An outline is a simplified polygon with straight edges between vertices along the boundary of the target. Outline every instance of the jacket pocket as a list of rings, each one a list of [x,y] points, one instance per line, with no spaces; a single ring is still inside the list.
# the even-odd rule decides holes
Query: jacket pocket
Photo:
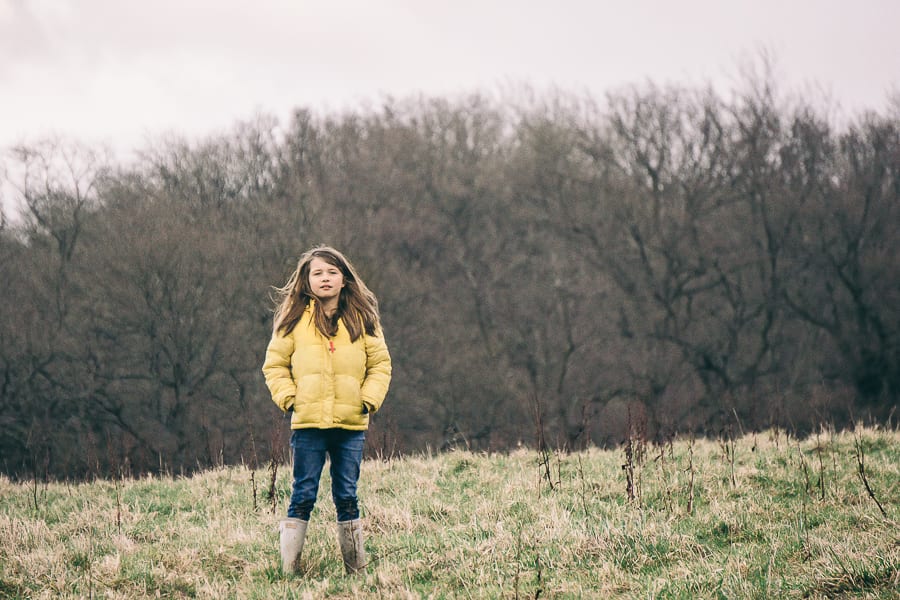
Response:
[[[293,408],[294,412],[292,423],[307,424],[313,423],[318,424],[322,418],[322,407],[323,385],[322,378],[317,375],[306,375],[297,382],[297,392],[295,396]]]
[[[365,426],[368,420],[361,397],[360,381],[353,376],[337,376],[335,383],[335,395],[334,420],[336,424],[355,426]]]

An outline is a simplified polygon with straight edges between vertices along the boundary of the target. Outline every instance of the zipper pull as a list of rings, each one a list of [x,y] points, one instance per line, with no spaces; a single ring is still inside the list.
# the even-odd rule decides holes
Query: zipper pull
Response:
[[[332,354],[335,352],[335,348],[332,340],[329,340],[329,349]]]

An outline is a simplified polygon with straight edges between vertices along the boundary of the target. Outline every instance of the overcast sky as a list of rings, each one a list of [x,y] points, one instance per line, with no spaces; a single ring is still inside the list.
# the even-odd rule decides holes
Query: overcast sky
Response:
[[[285,120],[291,109],[301,105],[324,111],[351,109],[365,101],[420,92],[447,95],[524,83],[597,93],[646,80],[698,84],[709,81],[724,89],[737,78],[739,63],[763,48],[775,55],[778,78],[789,88],[814,93],[816,83],[848,112],[885,107],[887,95],[900,86],[900,0],[420,0],[0,0],[0,148],[52,134],[66,136],[91,144],[104,143],[121,153],[143,145],[147,139],[169,132],[194,137],[228,129],[235,122],[265,111]]]

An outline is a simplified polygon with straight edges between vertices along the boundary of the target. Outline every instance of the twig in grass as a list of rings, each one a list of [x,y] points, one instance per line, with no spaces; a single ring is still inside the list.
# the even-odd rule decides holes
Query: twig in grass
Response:
[[[567,452],[565,448],[560,448],[558,445],[555,451],[555,455],[557,460],[557,467],[556,486],[560,487],[562,483],[562,472],[563,452]]]
[[[865,456],[861,441],[858,432],[855,432],[854,441],[857,464],[857,472],[864,486],[867,493],[877,506],[883,517],[887,518],[886,512],[879,500],[877,498],[869,483],[865,468]]]
[[[278,466],[278,462],[274,456],[270,459],[269,468],[270,475],[269,484],[268,495],[271,502],[272,515],[277,512],[277,504],[276,485]]]
[[[518,532],[516,547],[516,569],[514,579],[514,587],[515,599],[519,600],[519,582],[521,567],[521,553],[522,531],[521,527]]]
[[[737,424],[740,431],[740,436],[743,437],[745,436],[744,428],[743,427],[741,421],[735,408],[733,406],[732,408],[732,412],[735,418],[735,420]]]
[[[642,460],[638,462],[638,469],[636,474],[635,483],[635,490],[639,508],[643,508],[643,477],[645,462]]]
[[[46,447],[42,465],[42,473],[41,478],[43,481],[43,490],[40,489],[37,461],[35,458],[34,462],[35,466],[33,470],[32,491],[32,496],[35,514],[39,512],[40,506],[43,502],[42,498],[46,495],[49,484],[49,479],[50,449]]]
[[[35,473],[32,480],[32,486],[31,490],[32,492],[33,506],[35,514],[37,514],[39,510],[38,493],[38,479]]]
[[[533,417],[536,429],[536,433],[539,455],[539,465],[543,472],[543,476],[547,481],[551,491],[554,489],[554,483],[551,471],[551,454],[545,436],[543,418],[543,409],[538,396],[535,392],[532,396]]]
[[[805,488],[807,495],[812,496],[811,485],[809,475],[809,471],[803,453],[799,440],[797,440],[797,447],[800,465],[804,476],[805,484]]]
[[[821,427],[816,434],[816,452],[819,469],[819,478],[818,485],[820,494],[820,498],[823,502],[826,496],[825,485],[825,478],[824,465],[822,457],[822,447],[820,437]]]
[[[124,475],[121,465],[118,470],[118,476],[116,480],[115,487],[116,505],[117,511],[116,518],[117,532],[121,537],[122,531],[122,514],[121,491],[122,483]]]
[[[634,450],[633,439],[629,431],[629,434],[625,442],[625,463],[621,466],[626,475],[626,494],[629,502],[633,502],[635,499],[634,482]]]
[[[835,430],[833,426],[830,429],[830,435],[829,448],[832,460],[832,477],[833,481],[838,482],[838,476],[837,453],[835,449],[836,445],[834,437],[835,435]]]
[[[663,499],[666,510],[668,513],[672,513],[673,507],[671,489],[669,485],[670,479],[668,470],[666,466],[666,459],[665,454],[666,446],[664,442],[663,444],[659,446],[659,454],[655,460],[658,461],[660,472],[660,479],[665,489]]]
[[[638,505],[641,506],[642,500],[642,466],[644,461],[646,432],[646,416],[642,413],[635,418],[630,404],[627,411],[627,436],[625,442],[625,462],[622,467],[626,474],[626,494],[630,502],[638,501]]]
[[[695,473],[693,459],[693,450],[695,439],[692,433],[689,440],[688,449],[689,462],[687,471],[689,472],[688,499],[687,508],[688,514],[693,514],[694,504],[694,475]]]
[[[812,556],[809,540],[809,530],[806,526],[806,500],[804,499],[801,504],[801,511],[799,524],[800,526],[800,541],[803,551],[804,562],[811,560]]]
[[[253,509],[255,513],[258,509],[257,484],[255,478],[255,469],[252,469],[250,473],[250,478],[252,491]]]
[[[724,457],[729,464],[730,470],[730,479],[732,487],[736,488],[735,463],[735,443],[734,428],[730,423],[725,429],[725,438],[719,442],[722,448]]]
[[[578,464],[578,471],[580,483],[580,495],[584,513],[587,515],[586,494],[586,486],[584,474],[583,464],[581,454],[580,452],[577,456]]]

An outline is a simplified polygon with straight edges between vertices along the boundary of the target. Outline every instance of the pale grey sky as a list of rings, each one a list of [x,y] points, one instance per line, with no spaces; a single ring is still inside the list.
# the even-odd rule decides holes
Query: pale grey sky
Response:
[[[900,86],[900,0],[544,0],[153,0],[0,0],[0,149],[50,135],[68,136],[90,144],[106,143],[122,154],[165,132],[194,137],[228,129],[237,121],[265,111],[284,120],[292,108],[303,105],[318,110],[343,110],[367,101],[419,92],[446,95],[521,83],[596,93],[647,80],[699,84],[709,81],[724,89],[738,77],[738,64],[765,47],[775,58],[778,77],[787,88],[813,94],[816,83],[848,112],[884,107],[888,93]]]

